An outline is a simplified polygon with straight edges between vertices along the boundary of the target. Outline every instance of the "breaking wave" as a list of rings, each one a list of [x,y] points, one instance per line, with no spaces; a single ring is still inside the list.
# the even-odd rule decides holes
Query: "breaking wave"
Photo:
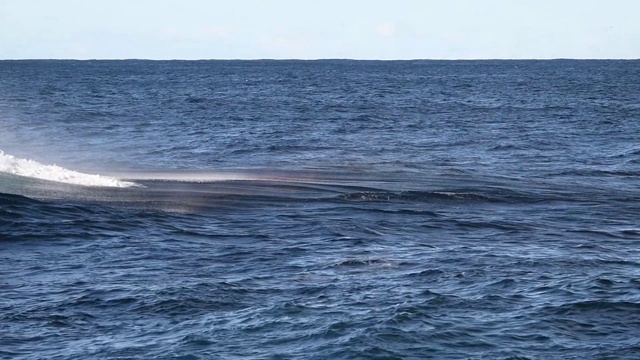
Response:
[[[5,153],[0,149],[0,172],[38,179],[76,185],[98,187],[114,187],[123,188],[137,185],[132,182],[124,181],[111,177],[94,174],[88,174],[68,169],[55,165],[46,165],[30,159],[21,159]]]

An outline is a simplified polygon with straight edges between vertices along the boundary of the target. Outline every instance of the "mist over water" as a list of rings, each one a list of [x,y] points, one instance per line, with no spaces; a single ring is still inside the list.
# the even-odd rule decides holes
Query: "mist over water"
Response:
[[[0,357],[15,358],[420,358],[635,359],[640,349],[640,248],[640,128],[640,63],[636,61],[431,61],[400,62],[313,61],[0,61],[0,200]]]

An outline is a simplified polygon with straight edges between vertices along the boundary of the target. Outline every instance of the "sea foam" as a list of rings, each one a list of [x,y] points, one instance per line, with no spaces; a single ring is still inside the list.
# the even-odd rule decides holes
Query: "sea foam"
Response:
[[[132,182],[124,181],[111,177],[94,174],[87,174],[68,169],[55,165],[45,165],[33,160],[17,158],[0,150],[0,172],[10,173],[16,175],[57,182],[86,186],[105,187],[126,187],[137,186]]]

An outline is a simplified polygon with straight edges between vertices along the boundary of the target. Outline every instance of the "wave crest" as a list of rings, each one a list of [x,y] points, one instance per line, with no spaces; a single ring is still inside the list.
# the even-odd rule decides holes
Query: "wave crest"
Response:
[[[121,188],[135,186],[136,184],[132,182],[124,181],[111,177],[94,174],[87,174],[68,169],[55,165],[45,165],[33,160],[17,158],[0,150],[0,172],[44,180],[84,186],[105,187],[117,187]]]

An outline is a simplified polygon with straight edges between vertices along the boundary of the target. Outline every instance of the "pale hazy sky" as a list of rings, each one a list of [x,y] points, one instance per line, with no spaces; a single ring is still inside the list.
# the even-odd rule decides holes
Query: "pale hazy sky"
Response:
[[[230,59],[283,58],[313,59],[322,58],[385,59],[567,58],[640,58],[640,0],[299,0],[0,0],[0,59],[48,58],[99,59],[136,58],[157,59]]]

